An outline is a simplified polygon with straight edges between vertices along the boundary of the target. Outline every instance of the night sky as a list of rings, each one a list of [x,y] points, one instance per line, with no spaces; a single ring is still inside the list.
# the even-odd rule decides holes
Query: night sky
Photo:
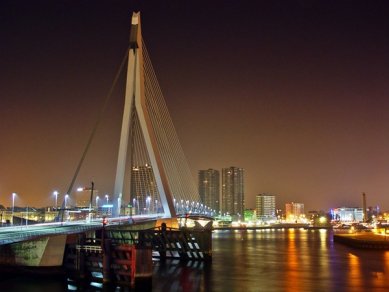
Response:
[[[16,206],[44,206],[53,204],[53,191],[66,192],[90,133],[128,45],[131,15],[134,10],[141,10],[143,36],[179,137],[196,181],[198,169],[236,166],[245,168],[245,194],[247,207],[254,207],[255,195],[264,192],[276,194],[278,208],[291,201],[305,203],[306,210],[326,210],[332,207],[362,207],[362,192],[366,193],[368,206],[379,205],[383,211],[389,208],[389,1],[141,1],[29,1],[1,0],[0,7],[0,204],[11,206],[11,192],[17,192]],[[89,186],[92,179],[100,193],[112,193],[114,180],[124,98],[124,74],[120,80],[75,186]]]

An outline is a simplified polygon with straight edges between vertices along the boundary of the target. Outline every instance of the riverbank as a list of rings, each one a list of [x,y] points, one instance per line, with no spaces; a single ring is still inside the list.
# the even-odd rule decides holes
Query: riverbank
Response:
[[[332,226],[310,226],[309,224],[289,223],[284,223],[280,224],[265,225],[259,226],[221,226],[213,227],[213,230],[251,230],[272,229],[286,229],[290,228],[301,229],[299,228],[308,229],[332,229]]]

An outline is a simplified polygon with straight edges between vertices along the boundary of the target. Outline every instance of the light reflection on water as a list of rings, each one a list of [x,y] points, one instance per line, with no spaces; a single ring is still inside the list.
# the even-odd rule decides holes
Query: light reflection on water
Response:
[[[389,252],[379,251],[357,250],[341,245],[333,243],[331,231],[319,230],[287,229],[283,230],[229,231],[218,231],[213,234],[213,260],[211,265],[201,273],[193,270],[194,278],[187,277],[187,281],[192,283],[194,291],[310,291],[383,291],[389,288]],[[162,276],[155,275],[153,282],[153,291],[166,291],[167,287]],[[177,281],[177,277],[172,274],[168,281],[175,284],[174,288],[169,291],[190,291],[179,285],[186,280]],[[192,282],[195,277],[198,282]]]
[[[152,291],[272,291],[384,291],[389,290],[389,251],[374,251],[352,249],[343,245],[333,243],[331,231],[321,230],[286,229],[282,230],[230,231],[217,231],[213,233],[213,259],[211,263],[193,262],[182,263],[178,262],[155,263],[152,285]],[[5,291],[66,291],[70,287],[54,280],[29,282],[25,280],[12,279],[8,281],[0,280],[0,286]],[[98,287],[84,287],[83,291],[99,291]],[[129,289],[121,289],[117,288],[116,291],[126,291]],[[141,291],[147,291],[142,287]]]

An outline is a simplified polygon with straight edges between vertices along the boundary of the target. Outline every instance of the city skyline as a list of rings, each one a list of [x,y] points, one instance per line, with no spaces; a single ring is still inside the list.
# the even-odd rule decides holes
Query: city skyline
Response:
[[[49,4],[5,1],[0,4],[2,46],[0,78],[1,97],[0,102],[0,205],[11,206],[12,192],[17,192],[16,205],[49,205],[53,200],[53,191],[58,190],[63,198],[101,106],[128,44],[131,12],[141,10],[144,38],[181,143],[192,170],[194,182],[199,169],[221,169],[229,165],[238,165],[245,169],[245,207],[255,207],[255,194],[267,192],[279,194],[279,205],[293,201],[304,202],[306,210],[325,209],[344,206],[362,206],[361,193],[366,192],[368,206],[380,205],[383,211],[389,209],[389,135],[388,96],[389,58],[388,21],[389,3],[357,1],[339,3],[292,1],[285,4],[247,1],[235,2],[214,1],[205,5],[192,1],[181,3],[118,1],[113,4],[106,1],[58,1]],[[118,87],[75,185],[83,186],[93,180],[101,193],[112,193],[116,165],[124,86],[124,78]]]

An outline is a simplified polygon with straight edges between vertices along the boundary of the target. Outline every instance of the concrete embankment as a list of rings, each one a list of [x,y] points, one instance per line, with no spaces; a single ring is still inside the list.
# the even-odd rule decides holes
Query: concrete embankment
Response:
[[[335,243],[336,242],[347,245],[355,248],[368,249],[372,249],[389,250],[389,237],[384,236],[371,233],[354,233],[352,234],[334,234],[333,238]]]

